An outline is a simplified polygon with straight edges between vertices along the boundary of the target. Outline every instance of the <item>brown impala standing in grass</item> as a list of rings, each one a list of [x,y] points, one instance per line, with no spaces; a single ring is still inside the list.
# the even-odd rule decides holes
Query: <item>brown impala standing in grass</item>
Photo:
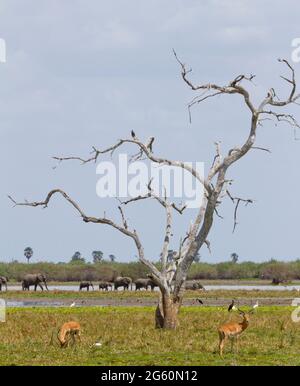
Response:
[[[243,319],[242,320],[241,322],[229,322],[222,325],[218,328],[219,338],[219,348],[220,356],[223,356],[223,349],[227,338],[231,338],[231,351],[233,347],[233,340],[236,339],[236,350],[238,347],[238,338],[244,330],[248,327],[249,323],[249,317],[254,311],[257,306],[258,308],[258,303],[256,303],[250,312],[246,313],[241,310],[237,308],[234,305],[230,308],[233,310],[238,310]]]
[[[72,341],[73,346],[76,343],[75,338],[76,335],[80,341],[81,340],[80,336],[80,332],[81,328],[79,323],[78,322],[70,321],[71,322],[64,323],[60,329],[58,335],[58,339],[62,348],[67,347],[69,344],[71,338]]]

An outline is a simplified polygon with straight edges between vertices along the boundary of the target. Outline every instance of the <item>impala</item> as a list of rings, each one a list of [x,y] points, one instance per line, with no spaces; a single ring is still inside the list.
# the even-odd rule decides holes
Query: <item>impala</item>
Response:
[[[68,346],[71,338],[73,346],[76,342],[75,337],[76,335],[81,342],[80,334],[81,328],[79,323],[78,322],[70,321],[71,322],[64,323],[60,329],[57,336],[59,341],[62,348]]]
[[[222,325],[218,328],[219,340],[219,350],[220,356],[223,356],[223,349],[227,338],[231,338],[231,351],[233,347],[233,340],[236,339],[236,348],[237,350],[237,346],[238,338],[244,330],[248,327],[249,323],[249,315],[253,313],[256,307],[251,310],[250,312],[246,313],[241,310],[237,308],[237,309],[239,313],[242,317],[243,318],[241,322],[229,322]]]

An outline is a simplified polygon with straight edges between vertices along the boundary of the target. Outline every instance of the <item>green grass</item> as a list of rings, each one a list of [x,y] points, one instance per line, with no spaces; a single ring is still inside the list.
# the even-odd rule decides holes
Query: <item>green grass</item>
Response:
[[[157,298],[159,292],[143,291],[97,291],[64,291],[60,290],[42,291],[13,291],[9,290],[0,292],[1,298],[8,299],[30,299],[37,298],[68,299],[72,299],[76,298],[81,299],[93,299],[110,298],[115,299],[126,298]],[[221,290],[199,291],[186,291],[184,297],[192,299],[199,296],[203,299],[222,298],[226,299],[239,298],[249,298],[253,299],[260,298],[291,298],[300,297],[299,292],[291,290],[274,290],[270,291],[260,290],[240,290]]]
[[[225,308],[211,307],[183,307],[180,314],[180,327],[175,331],[163,331],[154,329],[154,308],[148,307],[82,307],[73,309],[67,308],[8,308],[6,323],[0,324],[0,365],[300,365],[299,349],[300,345],[300,335],[299,326],[291,322],[290,318],[292,307],[260,307],[252,317],[250,325],[240,338],[239,354],[229,352],[230,344],[226,346],[224,358],[220,358],[217,352],[218,337],[216,329],[219,324],[230,319],[239,320],[238,314],[234,313],[229,314]],[[48,345],[53,331],[65,321],[77,320],[82,326],[82,343],[73,348],[61,349],[57,346]],[[91,346],[96,342],[101,342],[103,347],[97,348]],[[280,325],[284,321],[287,325],[283,331]]]

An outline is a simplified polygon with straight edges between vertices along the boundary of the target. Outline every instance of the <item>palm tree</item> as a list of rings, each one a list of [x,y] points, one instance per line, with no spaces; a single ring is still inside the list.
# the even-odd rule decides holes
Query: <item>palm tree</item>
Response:
[[[92,252],[93,262],[96,263],[101,262],[101,261],[103,258],[103,252],[101,251],[94,251]]]
[[[33,249],[30,247],[28,247],[24,249],[24,255],[28,261],[28,264],[30,259],[33,255]]]
[[[237,253],[232,253],[231,256],[232,263],[237,263],[239,257]]]
[[[113,262],[117,259],[116,258],[115,255],[111,254],[109,256],[110,261]]]
[[[75,262],[73,263],[80,262],[85,262],[85,259],[84,259],[79,251],[76,251],[73,255],[71,259],[71,262]]]

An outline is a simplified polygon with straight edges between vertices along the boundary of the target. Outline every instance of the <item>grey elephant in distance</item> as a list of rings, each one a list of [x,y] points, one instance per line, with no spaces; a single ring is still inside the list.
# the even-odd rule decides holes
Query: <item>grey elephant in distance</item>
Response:
[[[186,289],[189,290],[205,290],[205,289],[201,284],[200,282],[194,281],[192,282],[190,282],[186,283]]]
[[[28,274],[24,276],[22,283],[22,289],[25,290],[30,290],[30,286],[34,285],[34,291],[36,291],[38,286],[42,289],[40,290],[44,290],[42,283],[44,283],[46,289],[48,290],[46,279],[45,275],[40,273],[36,274]]]
[[[135,279],[134,285],[135,283],[135,290],[140,290],[141,288],[145,288],[147,291],[149,286],[153,292],[156,285],[152,279],[150,278],[140,278],[136,280]]]
[[[94,290],[94,287],[91,281],[87,281],[85,282],[80,282],[79,288],[79,292],[80,291],[84,288],[88,289],[86,290],[89,291],[89,287],[93,288],[91,289]]]
[[[125,291],[126,289],[129,290],[130,288],[129,289],[130,285],[132,290],[132,279],[129,277],[124,277],[118,276],[120,277],[116,277],[114,281],[114,288],[116,291],[119,287],[123,287]]]
[[[2,286],[5,286],[7,292],[7,282],[9,281],[8,277],[4,276],[0,276],[0,291],[2,290]]]
[[[22,279],[21,286],[23,291],[28,290],[29,292],[30,289],[30,285],[29,287],[28,283],[23,280]]]
[[[112,283],[107,281],[101,281],[99,284],[99,290],[104,290],[108,291],[110,287],[112,290]]]

